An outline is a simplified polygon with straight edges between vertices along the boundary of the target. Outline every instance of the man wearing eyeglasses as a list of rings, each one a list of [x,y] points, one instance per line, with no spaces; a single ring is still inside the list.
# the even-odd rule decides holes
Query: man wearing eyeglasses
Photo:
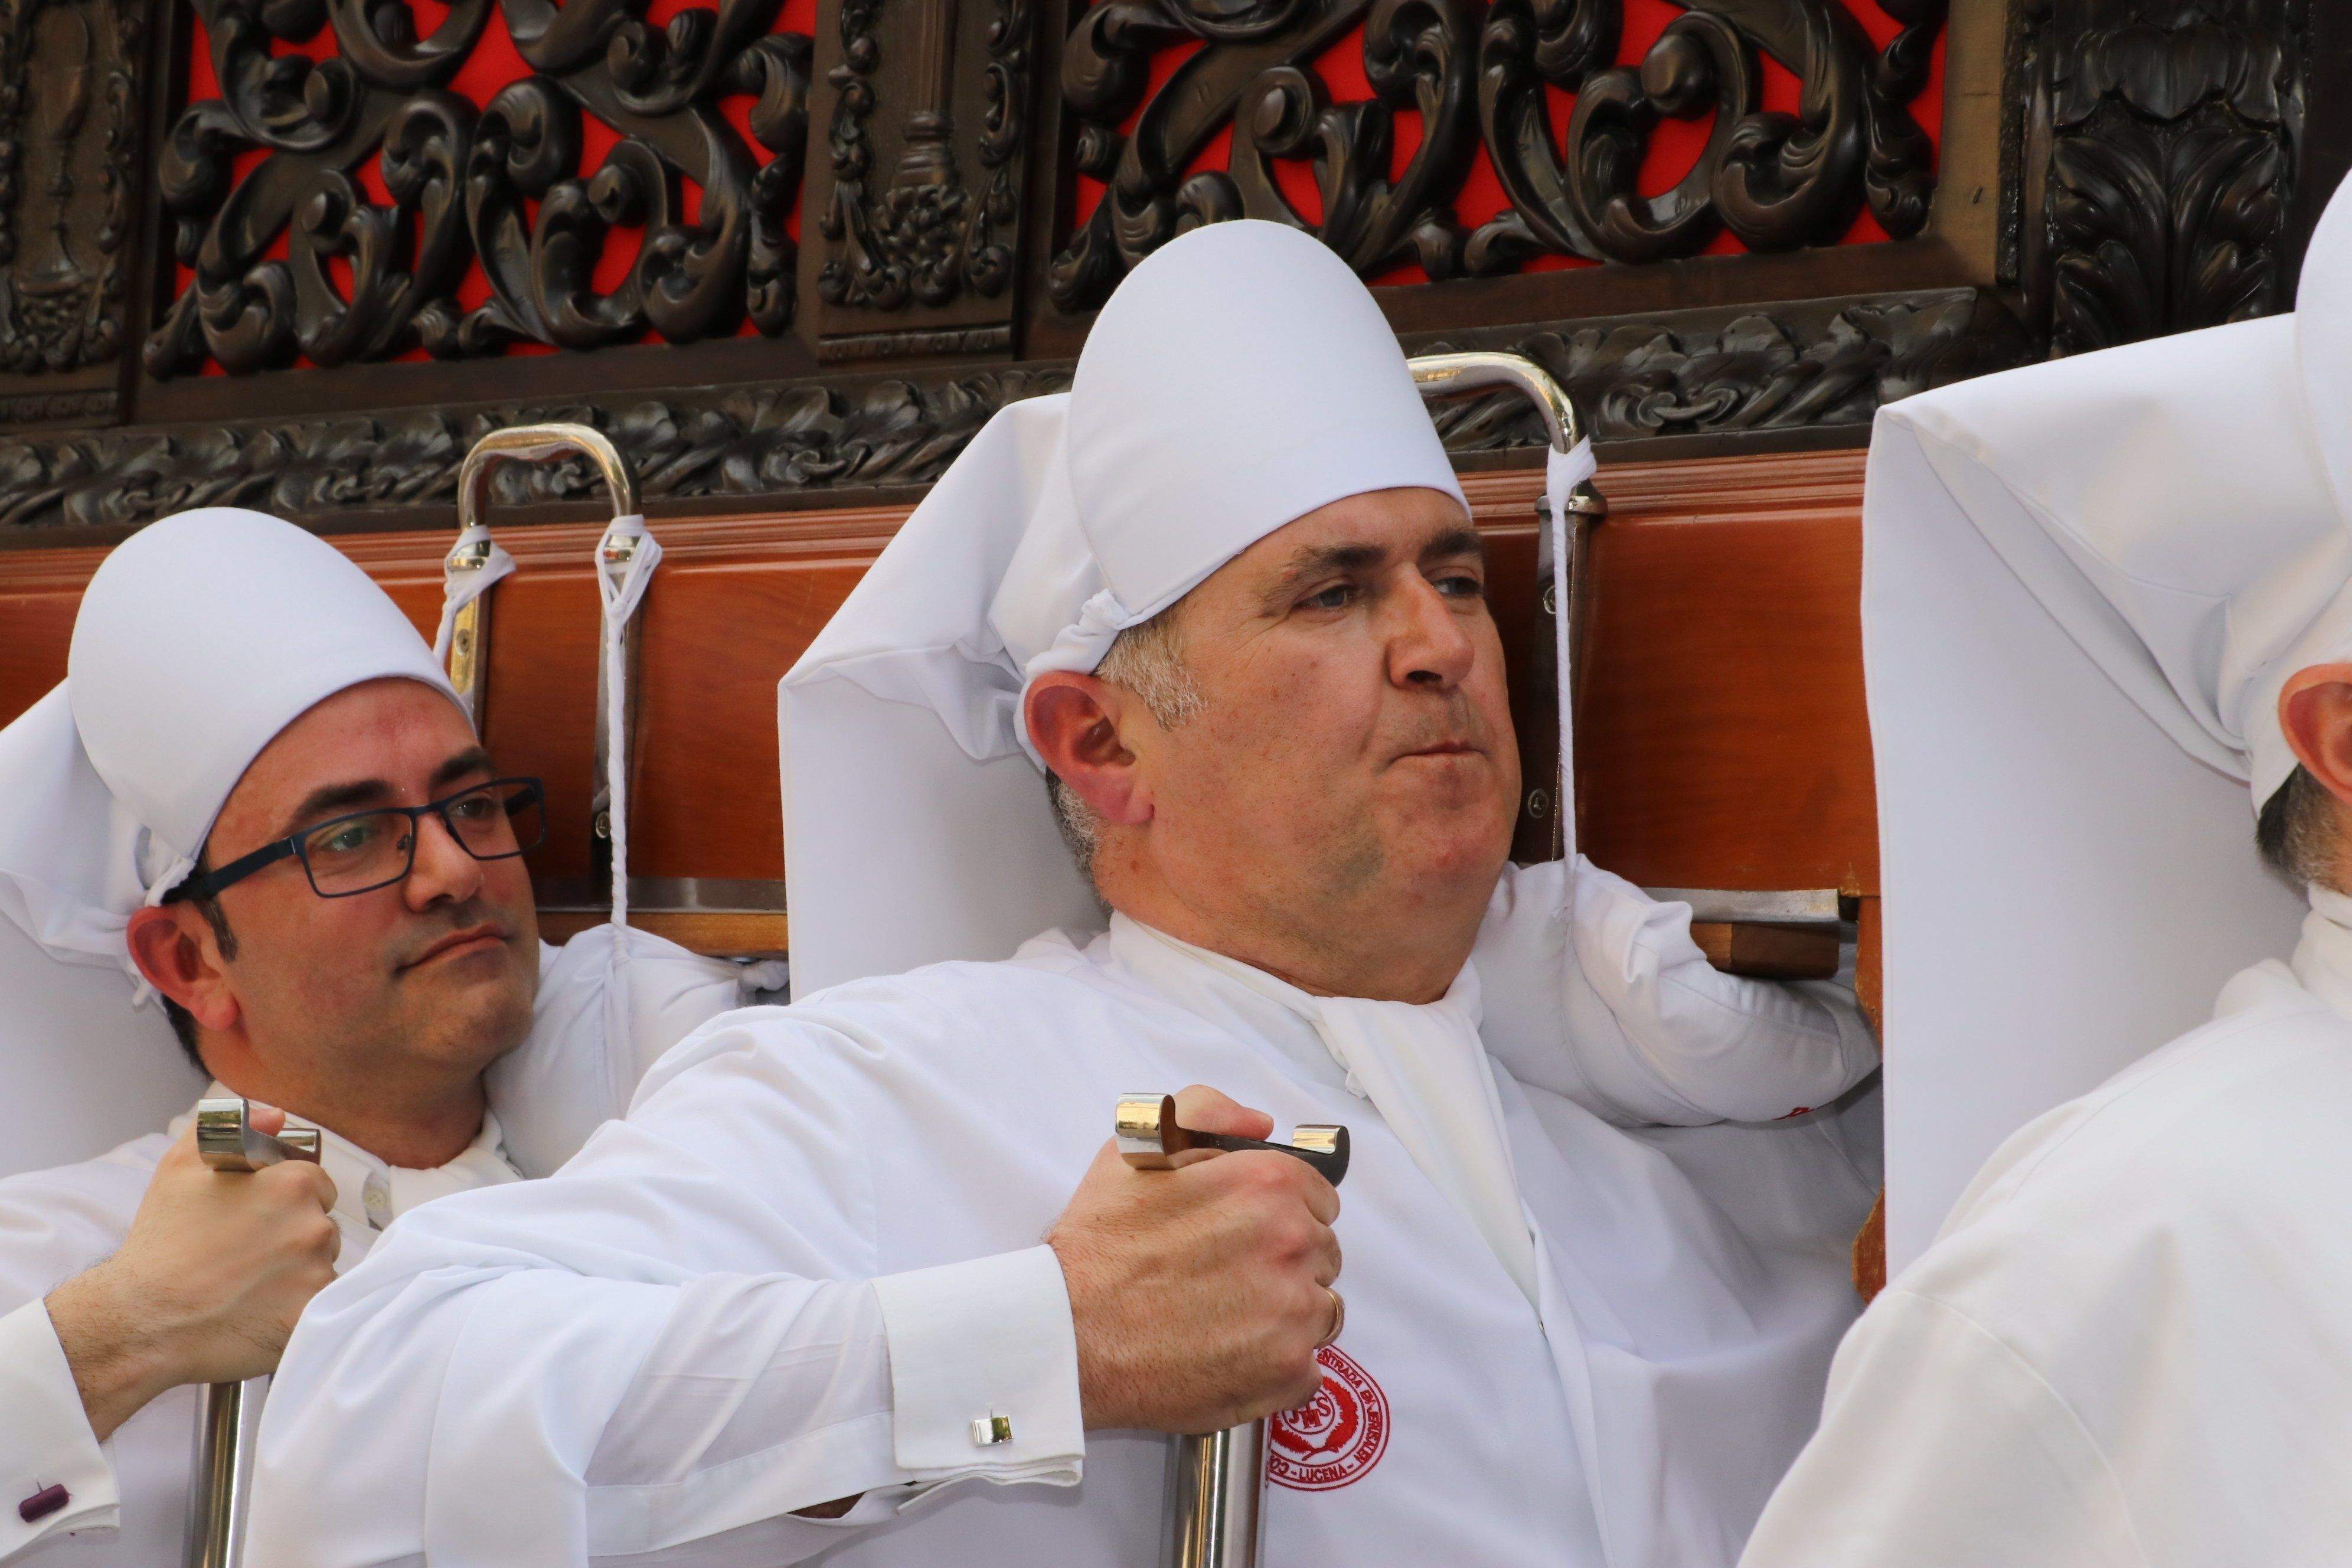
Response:
[[[534,1050],[541,952],[524,854],[541,834],[539,782],[499,776],[428,648],[387,596],[328,544],[273,518],[219,509],[153,523],[110,554],[84,595],[64,683],[0,733],[0,1075],[72,1047],[23,1027],[25,1018],[79,1021],[60,978],[101,966],[153,992],[214,1093],[247,1096],[268,1131],[288,1113],[321,1129],[320,1161],[227,1174],[202,1164],[185,1118],[90,1161],[0,1180],[0,1557],[55,1568],[159,1568],[182,1553],[196,1385],[269,1373],[305,1305],[402,1214],[442,1194],[515,1181],[484,1071],[528,1037]],[[1310,1215],[1296,1184],[1236,1184],[1208,1168],[1152,1181],[1112,1162],[1086,1175],[1056,1235],[1090,1265],[1072,1281],[986,1258],[896,1280],[889,1320],[868,1281],[766,1279],[767,1371],[745,1396],[764,1413],[779,1508],[830,1521],[838,1498],[921,1481],[1034,1479],[1076,1465],[1081,1368],[1183,1364],[1198,1377],[1151,1381],[1130,1399],[1135,1425],[1197,1430],[1227,1407],[1275,1408],[1320,1327],[1274,1308],[1307,1292],[1314,1258],[1277,1253]],[[897,1456],[969,1441],[960,1393],[892,1373],[927,1363],[986,1384],[1024,1437],[910,1476]],[[1184,1279],[1222,1302],[1213,1320],[1160,1321],[1131,1307],[1150,1279]],[[1236,1110],[1194,1089],[1186,1114],[1213,1128]],[[409,1456],[385,1451],[341,1461],[398,1466]],[[130,1008],[99,1028],[140,1026]],[[9,969],[29,938],[35,963]]]
[[[538,782],[499,778],[422,640],[383,593],[323,542],[258,514],[219,511],[173,518],[136,537],[102,565],[83,602],[66,683],[0,737],[0,907],[66,964],[110,957],[152,989],[212,1094],[248,1097],[265,1131],[290,1113],[320,1128],[320,1158],[237,1175],[210,1171],[196,1155],[188,1117],[89,1162],[0,1181],[0,1553],[41,1564],[162,1564],[181,1552],[196,1385],[268,1373],[306,1302],[401,1213],[440,1194],[518,1179],[487,1102],[483,1072],[530,1030],[540,956],[531,887],[520,856],[541,836]]]

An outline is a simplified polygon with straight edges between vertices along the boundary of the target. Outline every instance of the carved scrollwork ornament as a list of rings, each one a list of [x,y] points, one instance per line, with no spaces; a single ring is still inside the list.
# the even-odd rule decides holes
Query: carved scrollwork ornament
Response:
[[[1269,216],[1315,231],[1365,275],[1414,260],[1433,278],[1510,272],[1544,252],[1634,264],[1696,254],[1727,227],[1753,251],[1835,243],[1864,207],[1897,239],[1923,229],[1933,188],[1933,145],[1909,110],[1924,86],[1948,0],[1893,0],[1884,8],[1901,26],[1882,52],[1843,0],[1690,0],[1635,66],[1615,66],[1624,30],[1621,0],[1417,0],[1416,4],[1189,5],[1181,0],[1105,0],[1084,12],[1063,49],[1062,80],[1078,172],[1107,185],[1100,201],[1050,266],[1050,297],[1065,311],[1095,308],[1130,266],[1187,226],[1237,216]],[[1666,119],[1712,120],[1706,149],[1671,190],[1645,198],[1635,185],[1657,127]],[[1361,18],[1370,102],[1334,105],[1311,60]],[[1509,202],[1507,209],[1465,236],[1453,211],[1463,176],[1482,144]],[[1311,164],[1323,211],[1312,224],[1282,199],[1274,166],[1286,159]],[[1388,181],[1394,110],[1418,110],[1423,142],[1402,176]],[[1801,98],[1794,114],[1763,109],[1763,61],[1768,56],[1798,78]],[[1204,43],[1146,103],[1150,58],[1176,43]],[[1186,173],[1215,132],[1229,124],[1234,135],[1230,170]],[[1574,97],[1567,125],[1556,122],[1553,90]]]
[[[589,424],[609,434],[626,454],[645,496],[655,499],[767,494],[801,489],[925,483],[936,479],[987,419],[1010,400],[1067,389],[1067,367],[1001,370],[929,381],[887,380],[854,391],[811,384],[744,387],[722,394],[616,405],[516,405],[452,415],[426,407],[364,416],[165,431],[138,430],[0,441],[0,526],[126,526],[195,506],[237,504],[323,521],[346,509],[448,503],[464,453],[489,428],[558,420]],[[493,482],[500,505],[591,498],[603,494],[596,476],[583,465],[509,465]]]
[[[1017,167],[1024,136],[1034,22],[1030,0],[993,0],[979,84],[982,101],[973,174],[958,165],[954,125],[952,62],[958,8],[955,0],[919,0],[899,16],[892,42],[908,48],[914,104],[905,117],[905,151],[889,169],[881,169],[871,123],[881,104],[883,0],[844,0],[838,16],[842,59],[828,75],[837,95],[827,139],[833,193],[817,222],[831,248],[818,274],[818,292],[828,305],[887,312],[943,307],[967,296],[986,300],[1004,297],[1014,275],[1013,244],[1018,215]]]
[[[795,260],[789,231],[805,146],[809,39],[773,29],[782,0],[719,0],[650,26],[633,0],[499,0],[509,37],[534,74],[509,84],[478,110],[445,89],[480,42],[492,0],[462,0],[421,40],[407,5],[394,0],[197,0],[221,95],[189,105],[167,135],[158,182],[180,262],[194,273],[148,339],[143,362],[155,377],[189,374],[210,360],[233,374],[285,367],[299,354],[321,366],[393,357],[417,346],[444,358],[493,353],[521,339],[577,352],[656,334],[674,343],[733,334],[745,319],[771,336],[790,329]],[[618,286],[601,291],[594,280],[617,229],[643,226],[634,262]],[[621,132],[595,170],[580,172],[583,115]],[[332,28],[336,53],[319,61],[271,50]],[[375,204],[349,171],[373,153],[389,202]],[[722,98],[749,95],[750,145],[720,109]],[[456,292],[478,262],[490,298],[467,310]],[[700,187],[697,216],[686,219],[685,182]],[[257,150],[265,156],[239,179],[234,160]],[[286,258],[268,255],[282,235]]]

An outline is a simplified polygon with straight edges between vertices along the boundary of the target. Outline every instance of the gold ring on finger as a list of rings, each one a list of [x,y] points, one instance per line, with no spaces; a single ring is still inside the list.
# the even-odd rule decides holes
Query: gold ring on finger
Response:
[[[1345,1320],[1345,1300],[1335,1289],[1325,1287],[1332,1303],[1332,1320],[1328,1331],[1318,1342],[1316,1348],[1320,1349],[1334,1343],[1342,1332]]]

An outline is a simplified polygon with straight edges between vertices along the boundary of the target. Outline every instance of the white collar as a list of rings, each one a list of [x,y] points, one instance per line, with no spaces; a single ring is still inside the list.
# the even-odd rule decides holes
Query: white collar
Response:
[[[2311,910],[2303,923],[2300,940],[2288,963],[2302,986],[2344,1016],[2352,1018],[2352,898],[2315,885],[2307,889]]]
[[[1312,994],[1255,967],[1114,914],[1108,937],[1114,955],[1143,978],[1198,1009],[1204,991],[1259,1035],[1316,1071],[1308,1036],[1323,1051],[1322,1075],[1336,1063],[1349,1090],[1368,1100],[1424,1174],[1474,1226],[1532,1305],[1538,1294],[1536,1253],[1516,1176],[1493,1068],[1480,1037],[1480,989],[1474,967],[1466,963],[1441,1000],[1425,1005]]]
[[[347,1237],[369,1241],[400,1215],[430,1200],[448,1194],[524,1179],[505,1153],[499,1122],[486,1106],[481,1129],[474,1140],[451,1161],[433,1168],[395,1167],[327,1128],[320,1128],[320,1165],[336,1185],[336,1195],[331,1213]],[[194,1120],[194,1109],[171,1122],[168,1133],[176,1140]],[[205,1099],[233,1097],[235,1092],[215,1080],[205,1091]],[[347,1247],[343,1260],[351,1261],[354,1254]]]
[[[1244,1037],[1263,1038],[1281,1050],[1291,1065],[1317,1082],[1360,1095],[1318,1031],[1307,994],[1267,973],[1223,954],[1184,942],[1119,912],[1112,913],[1104,941],[1113,960],[1160,994]]]

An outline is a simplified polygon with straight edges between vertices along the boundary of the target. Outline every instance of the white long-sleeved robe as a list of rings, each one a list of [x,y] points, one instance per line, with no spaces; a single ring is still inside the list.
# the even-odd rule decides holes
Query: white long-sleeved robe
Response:
[[[163,1155],[193,1118],[173,1121],[167,1131],[135,1139],[95,1159],[0,1180],[0,1560],[37,1568],[159,1568],[181,1561],[197,1403],[194,1387],[174,1388],[131,1415],[104,1445],[97,1441],[42,1299],[50,1289],[107,1258],[119,1247]],[[488,1116],[479,1136],[455,1161],[429,1171],[394,1168],[330,1132],[321,1138],[321,1163],[338,1187],[332,1215],[342,1238],[336,1268],[346,1269],[364,1256],[382,1226],[410,1208],[447,1193],[520,1179],[502,1152],[499,1123]],[[65,1505],[28,1521],[19,1512],[22,1500],[52,1486],[66,1489]]]
[[[1640,1565],[1725,1565],[1810,1424],[1831,1348],[1855,1310],[1843,1254],[1875,1186],[1841,1118],[1625,1131],[1665,1104],[1694,1121],[1709,1058],[1744,1031],[1755,1055],[1851,1082],[1856,1028],[1813,998],[1682,971],[1687,923],[1606,879],[1571,936],[1587,975],[1549,1010],[1521,1002],[1512,1054],[1582,1089],[1573,1099],[1491,1064],[1517,1183],[1542,1254],[1540,1303],[1531,1304],[1475,1231],[1413,1163],[1300,1016],[1122,921],[1085,948],[1049,935],[1004,963],[949,964],[718,1019],[663,1059],[630,1112],[549,1182],[444,1203],[403,1223],[365,1268],[321,1296],[294,1337],[263,1432],[249,1568],[339,1568],[410,1563],[504,1568],[604,1562],[774,1563],[833,1547],[842,1563],[1141,1563],[1157,1559],[1164,1440],[1096,1433],[1076,1492],[971,1486],[875,1490],[835,1524],[782,1516],[828,1496],[803,1438],[782,1439],[792,1368],[775,1347],[835,1282],[993,1257],[1009,1276],[1058,1268],[1040,1240],[1103,1137],[1118,1093],[1203,1080],[1289,1124],[1344,1121],[1355,1133],[1340,1223],[1349,1320],[1317,1405],[1275,1435],[1296,1466],[1269,1500],[1268,1560]],[[1007,1408],[983,1369],[892,1360],[895,1384],[950,1391],[976,1422]],[[1496,953],[1498,970],[1572,939],[1528,877],[1497,893],[1532,916]],[[903,1482],[937,1479],[978,1439],[899,1451]],[[1595,1019],[1590,1061],[1558,1060],[1559,1008]],[[1692,1054],[1676,1060],[1656,1026],[1688,1008]],[[1593,1089],[1596,1078],[1640,1085],[1639,1106]],[[1735,1049],[1713,1075],[1758,1091]],[[335,1458],[363,1443],[373,1458],[363,1481]],[[1642,997],[1651,1015],[1616,1028],[1612,1009]]]
[[[2352,900],[2318,892],[2292,961],[2256,963],[2224,986],[2212,1020],[2012,1135],[1979,1174],[1927,1251],[1888,1285],[1838,1351],[1820,1431],[1770,1503],[1743,1568],[1981,1568],[1991,1563],[2146,1568],[2300,1568],[2352,1559]]]
[[[0,1561],[38,1568],[158,1568],[182,1554],[198,1394],[174,1388],[132,1415],[105,1444],[97,1441],[43,1300],[47,1291],[110,1255],[121,1243],[162,1155],[190,1121],[183,1117],[166,1132],[135,1139],[93,1160],[0,1179]],[[887,1283],[899,1314],[886,1324],[877,1285],[828,1280],[772,1343],[772,1354],[787,1363],[771,1386],[770,1440],[798,1432],[816,1497],[830,1497],[901,1479],[895,1456],[905,1447],[963,1434],[956,1402],[921,1384],[893,1391],[891,1365],[984,1367],[1008,1409],[1022,1414],[1020,1442],[950,1455],[933,1479],[983,1475],[1001,1480],[1074,1478],[1083,1449],[1076,1370],[1066,1294],[1058,1270],[1006,1266],[985,1260]],[[338,1270],[353,1266],[394,1219],[448,1193],[522,1179],[506,1157],[501,1125],[491,1116],[472,1146],[452,1163],[428,1171],[391,1167],[331,1132],[322,1134],[321,1163],[338,1186],[333,1215],[342,1237]],[[64,1489],[65,1503],[26,1520],[17,1505],[53,1487]]]

